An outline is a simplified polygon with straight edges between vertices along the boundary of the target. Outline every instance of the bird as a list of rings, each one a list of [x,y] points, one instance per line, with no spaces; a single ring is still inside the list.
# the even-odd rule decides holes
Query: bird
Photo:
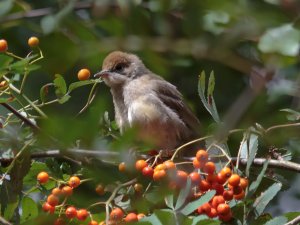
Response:
[[[185,102],[182,95],[175,86],[148,69],[137,55],[120,51],[113,51],[107,55],[103,61],[102,70],[93,76],[97,78],[102,78],[104,82],[110,89],[113,100],[115,116],[115,120],[120,130],[121,134],[129,128],[134,128],[138,129],[138,139],[150,143],[157,149],[164,150],[173,150],[179,146],[193,139],[199,137],[200,130],[200,122]]]

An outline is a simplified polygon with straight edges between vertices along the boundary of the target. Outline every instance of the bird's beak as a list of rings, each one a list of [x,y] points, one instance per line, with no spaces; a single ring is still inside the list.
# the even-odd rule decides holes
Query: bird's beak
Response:
[[[111,72],[112,71],[107,70],[103,70],[99,72],[94,75],[95,78],[105,78],[109,76]]]

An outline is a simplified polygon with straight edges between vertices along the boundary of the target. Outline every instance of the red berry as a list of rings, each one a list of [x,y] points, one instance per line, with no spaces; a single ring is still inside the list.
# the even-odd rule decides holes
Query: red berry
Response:
[[[231,190],[226,190],[223,192],[223,196],[226,201],[229,201],[233,199],[233,191]]]
[[[58,197],[62,195],[62,190],[60,188],[56,187],[57,188],[53,188],[51,193],[56,196],[58,196]]]
[[[201,180],[199,186],[200,191],[205,192],[207,191],[211,188],[211,184],[209,182],[205,180]]]
[[[37,47],[39,44],[39,39],[36,37],[30,37],[28,40],[28,45],[31,47]]]
[[[79,186],[81,182],[79,177],[75,176],[73,176],[69,179],[68,183],[71,188],[75,188]]]
[[[225,203],[225,200],[222,195],[217,195],[213,197],[211,203],[212,207],[217,208],[219,204]]]
[[[96,188],[95,189],[96,193],[99,195],[103,195],[105,193],[105,189],[103,185],[102,184],[98,184]]]
[[[224,167],[220,172],[221,176],[222,176],[226,179],[228,179],[232,174],[232,172],[230,168],[228,167]]]
[[[125,162],[121,162],[118,167],[120,172],[125,172],[126,168],[126,166]]]
[[[71,219],[76,217],[77,215],[77,211],[75,207],[71,206],[70,206],[66,209],[65,213],[67,218]]]
[[[6,52],[8,49],[8,45],[6,40],[2,39],[0,41],[0,52]]]
[[[110,214],[110,220],[115,221],[121,221],[124,215],[123,211],[119,208],[116,208],[112,210]]]
[[[83,221],[87,218],[89,214],[87,210],[85,209],[81,209],[77,211],[77,219],[81,221]]]
[[[194,185],[198,185],[201,180],[201,178],[200,174],[196,172],[193,172],[189,174],[189,176],[191,180]]]
[[[94,220],[93,220],[89,222],[88,225],[98,225],[98,222]]]
[[[55,209],[55,207],[51,205],[47,202],[45,202],[42,206],[43,211],[51,213],[51,214],[54,213]]]
[[[59,198],[55,195],[52,194],[48,196],[47,199],[47,203],[53,206],[54,206],[58,205],[59,201]]]
[[[142,171],[142,174],[147,177],[151,177],[152,179],[154,171],[152,167],[146,166],[148,167],[144,167]]]
[[[73,194],[73,189],[69,186],[64,186],[62,189],[62,194],[66,196],[69,196]]]
[[[230,206],[228,204],[224,203],[220,204],[217,206],[217,211],[219,215],[224,215],[222,216],[229,214],[231,210],[230,211]]]
[[[196,156],[197,160],[200,162],[207,162],[208,158],[208,153],[204,150],[201,149],[197,151]]]
[[[154,170],[153,177],[154,182],[155,181],[159,181],[166,177],[166,171],[164,170],[156,170],[155,172]]]
[[[88,80],[91,74],[89,70],[85,68],[83,69],[81,69],[78,73],[77,75],[79,80],[81,81],[86,80]]]

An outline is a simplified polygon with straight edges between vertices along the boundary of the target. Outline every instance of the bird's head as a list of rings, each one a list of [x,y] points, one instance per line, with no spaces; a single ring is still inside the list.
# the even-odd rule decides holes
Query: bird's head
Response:
[[[98,73],[93,76],[97,77],[101,77],[104,81],[109,87],[115,87],[124,85],[127,82],[138,77],[147,72],[147,70],[143,63],[136,55],[130,54],[123,52],[118,51],[114,51],[107,56],[103,61],[102,70]]]

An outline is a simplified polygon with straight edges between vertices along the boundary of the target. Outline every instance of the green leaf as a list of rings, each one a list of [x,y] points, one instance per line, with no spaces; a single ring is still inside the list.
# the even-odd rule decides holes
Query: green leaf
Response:
[[[214,72],[212,71],[209,78],[208,84],[207,97],[211,96],[212,95],[213,95],[215,84],[215,79]]]
[[[13,216],[16,209],[19,203],[19,200],[16,201],[8,204],[4,211],[4,217],[6,220],[10,220]]]
[[[174,209],[174,198],[173,194],[170,194],[165,197],[165,202],[168,207],[172,209]]]
[[[269,163],[269,160],[266,160],[261,171],[256,180],[257,181],[252,182],[250,186],[248,191],[247,198],[252,196],[255,192],[260,184],[265,173]]]
[[[166,225],[174,225],[178,224],[176,222],[175,214],[174,216],[173,211],[169,210],[155,210],[154,213],[161,223],[161,224]]]
[[[212,190],[205,193],[205,194],[198,199],[194,201],[189,203],[181,210],[182,214],[187,215],[191,214],[193,212],[200,206],[207,202],[214,196],[216,192],[215,190]]]
[[[56,73],[54,81],[55,93],[58,98],[62,98],[67,92],[67,88],[66,83],[64,79],[61,75],[57,74]]]
[[[0,103],[7,103],[9,100],[9,98],[0,98]]]
[[[66,95],[64,96],[57,101],[61,104],[62,104],[68,101],[71,97],[70,95]]]
[[[283,109],[279,111],[290,113],[287,115],[287,119],[290,121],[295,121],[300,120],[300,112],[294,111],[296,110],[288,109]]]
[[[258,45],[259,50],[263,52],[264,53],[279,53],[286,56],[297,56],[299,51],[300,45],[300,32],[297,28],[296,30],[291,23],[290,23],[282,25],[282,26],[267,30],[264,35],[260,38]]]
[[[23,184],[29,185],[31,186],[36,184],[37,182],[36,178],[38,173],[42,171],[46,171],[45,172],[49,171],[49,170],[46,164],[41,162],[33,161],[31,164],[30,170],[24,178],[23,182],[25,183]]]
[[[86,81],[81,81],[75,82],[71,84],[70,84],[68,92],[69,93],[75,89],[86,85],[97,83],[96,80],[84,80]]]
[[[254,211],[256,215],[256,217],[262,214],[264,210],[267,205],[275,196],[279,191],[281,189],[282,185],[281,183],[274,183],[273,185],[269,187],[266,191],[261,193],[261,195],[254,201],[253,206],[252,205]]]
[[[9,64],[13,61],[13,58],[7,55],[1,54],[0,55],[0,69],[7,68]]]
[[[140,221],[145,222],[149,222],[153,225],[155,224],[156,225],[163,225],[155,214],[151,214],[151,216],[149,216],[142,218],[142,220]]]
[[[192,225],[201,225],[199,224],[208,225],[219,225],[222,223],[219,220],[207,219],[207,216],[203,215],[201,215],[199,216],[195,217],[194,216],[193,221]]]
[[[276,217],[264,224],[267,225],[280,225],[284,224],[288,221],[286,217],[282,216],[278,216],[280,217]]]
[[[25,222],[25,221],[33,219],[38,216],[38,209],[37,205],[35,201],[29,197],[25,196],[25,198],[24,196],[21,203],[22,205],[22,210],[21,223]]]
[[[175,210],[177,210],[184,206],[185,202],[189,195],[191,190],[191,180],[192,179],[188,178],[186,184],[184,188],[182,189],[181,190],[177,199],[175,207]]]
[[[250,168],[256,155],[258,148],[258,136],[254,134],[251,133],[249,139],[247,140],[249,141],[244,143],[247,144],[249,155],[247,162],[246,169],[246,176],[250,176],[249,175]]]
[[[0,17],[1,17],[10,11],[13,5],[13,0],[3,0],[1,1],[0,2]]]

